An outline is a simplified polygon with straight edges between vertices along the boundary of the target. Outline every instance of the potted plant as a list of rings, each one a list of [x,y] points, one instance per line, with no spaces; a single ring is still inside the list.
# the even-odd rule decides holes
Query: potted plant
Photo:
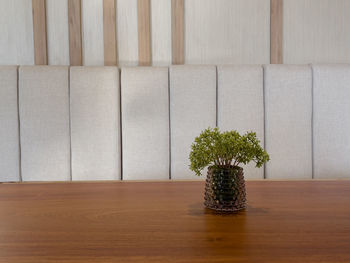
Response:
[[[218,128],[208,128],[201,133],[195,140],[191,147],[192,149],[189,156],[190,162],[190,169],[200,176],[203,169],[208,166],[208,170],[205,188],[205,200],[204,205],[208,208],[220,211],[237,211],[245,208],[246,204],[246,199],[245,182],[243,174],[243,168],[238,165],[242,164],[246,164],[252,161],[256,163],[256,167],[260,167],[269,160],[269,156],[265,150],[260,146],[260,142],[257,138],[255,132],[248,132],[242,136],[236,131],[220,132]]]

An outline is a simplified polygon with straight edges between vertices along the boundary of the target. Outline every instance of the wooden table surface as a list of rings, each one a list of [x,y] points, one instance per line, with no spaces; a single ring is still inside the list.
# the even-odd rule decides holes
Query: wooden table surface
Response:
[[[350,181],[247,181],[248,208],[244,211],[236,214],[217,214],[203,207],[204,182],[164,182],[49,183],[29,184],[0,184],[0,262],[36,262],[198,262],[350,262]]]

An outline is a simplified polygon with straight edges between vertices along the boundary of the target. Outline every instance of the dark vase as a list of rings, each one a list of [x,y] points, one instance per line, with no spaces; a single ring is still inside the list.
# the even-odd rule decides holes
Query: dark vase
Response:
[[[228,212],[238,211],[244,209],[246,206],[246,195],[245,182],[243,174],[243,168],[236,166],[232,166],[229,168],[227,168],[212,166],[208,168],[208,171],[205,188],[204,204],[207,208],[219,211]]]

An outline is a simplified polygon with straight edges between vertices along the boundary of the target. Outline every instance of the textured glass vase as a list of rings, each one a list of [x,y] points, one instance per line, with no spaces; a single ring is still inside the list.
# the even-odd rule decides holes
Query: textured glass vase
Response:
[[[246,207],[246,197],[245,182],[243,174],[243,168],[237,167],[224,168],[212,166],[208,168],[208,171],[205,188],[204,204],[207,208],[219,211],[223,211],[230,212],[242,210]]]

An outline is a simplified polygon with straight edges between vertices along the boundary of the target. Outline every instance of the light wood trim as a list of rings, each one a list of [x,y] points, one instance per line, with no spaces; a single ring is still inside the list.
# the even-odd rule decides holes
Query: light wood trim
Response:
[[[184,57],[185,53],[184,48],[184,0],[172,0],[171,3],[171,13],[172,19],[171,17],[172,23],[171,21],[172,27],[172,64],[184,64],[185,60]]]
[[[48,63],[47,42],[46,19],[46,0],[32,0],[33,23],[33,27],[34,49],[34,59],[36,65],[47,65]]]
[[[151,39],[150,16],[150,0],[138,0],[138,7],[137,5],[138,13],[138,49],[139,65],[142,66],[149,66],[152,64],[151,45]]]
[[[116,66],[117,64],[117,59],[116,24],[116,0],[103,0],[103,17],[104,39],[104,65],[107,66]]]
[[[283,62],[283,0],[271,0],[270,5],[271,10],[270,11],[271,26],[270,31],[270,63],[273,64],[282,64]]]
[[[81,66],[82,64],[82,39],[81,16],[81,0],[68,0],[68,4],[69,38],[69,43],[70,61],[70,65],[75,66]]]

